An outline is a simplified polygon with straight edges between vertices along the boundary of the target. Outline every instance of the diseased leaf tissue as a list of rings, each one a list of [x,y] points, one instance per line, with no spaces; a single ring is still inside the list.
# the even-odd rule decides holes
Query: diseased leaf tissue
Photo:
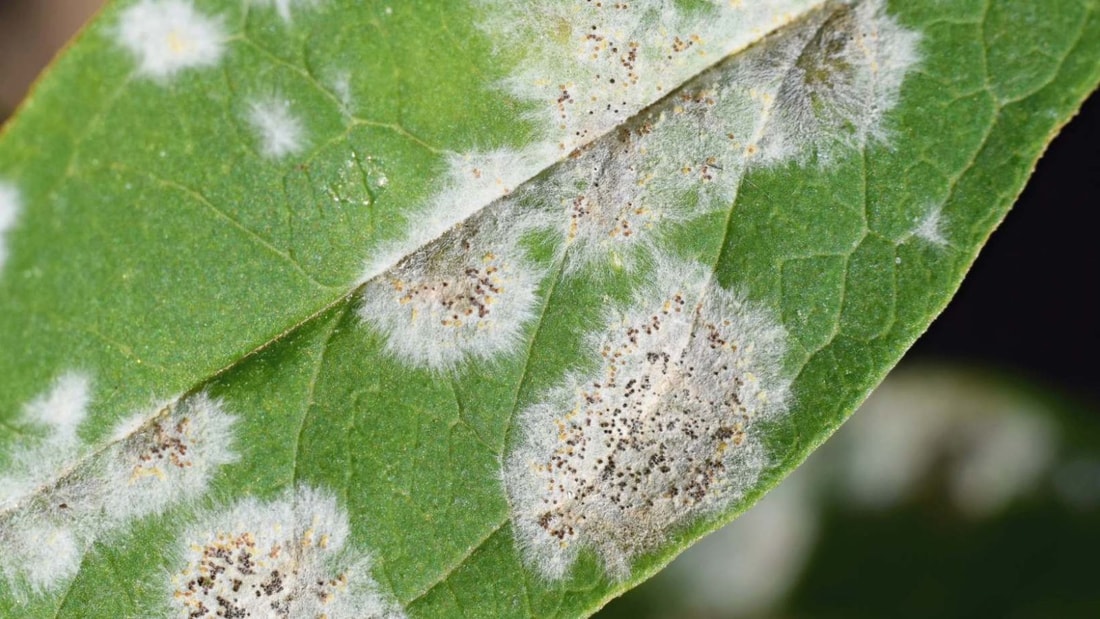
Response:
[[[388,400],[383,388],[348,390],[333,415],[375,400],[393,416],[437,416],[431,394],[439,386],[452,394],[458,418],[495,457],[495,472],[454,471],[492,486],[490,503],[462,508],[467,518],[485,517],[482,539],[461,541],[454,564],[435,564],[378,536],[448,529],[442,511],[413,509],[431,489],[399,486],[386,466],[361,485],[336,485],[299,463],[307,422],[298,429],[290,478],[276,491],[252,494],[246,481],[218,485],[235,468],[273,465],[247,428],[279,413],[243,404],[200,375],[186,394],[168,394],[139,412],[105,410],[98,403],[120,378],[88,365],[64,363],[21,409],[0,417],[17,437],[0,457],[0,600],[59,613],[80,576],[103,557],[155,539],[146,552],[158,569],[122,569],[120,587],[135,588],[141,615],[193,617],[394,617],[453,614],[432,600],[437,587],[477,560],[501,530],[516,562],[523,590],[504,611],[464,604],[473,615],[541,615],[535,590],[555,591],[562,580],[599,581],[606,592],[635,577],[680,534],[736,511],[791,461],[769,437],[806,394],[797,388],[793,351],[806,345],[802,327],[755,279],[723,274],[742,195],[761,171],[819,174],[890,151],[908,130],[894,116],[908,81],[926,61],[926,35],[896,18],[885,0],[755,2],[650,0],[631,2],[470,0],[462,6],[510,73],[487,88],[516,103],[513,123],[530,128],[522,145],[432,150],[439,169],[424,181],[429,189],[361,251],[362,269],[332,306],[356,317],[329,331],[379,343],[354,348],[361,375],[385,366],[423,386],[424,401]],[[169,99],[190,85],[191,76],[222,71],[246,40],[232,15],[253,17],[292,48],[308,38],[309,20],[368,8],[323,1],[135,0],[105,14],[109,50],[128,65],[128,80]],[[309,106],[274,84],[248,92],[232,114],[208,120],[243,132],[256,159],[292,174],[332,141]],[[357,105],[372,94],[371,76],[353,66],[310,57],[308,70],[350,129],[372,124],[358,117]],[[21,220],[37,206],[19,173],[4,173],[0,186],[0,284],[19,273]],[[912,244],[935,255],[961,243],[939,197],[925,195],[905,229],[881,241],[897,253]],[[462,416],[485,416],[459,385],[489,375],[512,381],[513,402],[487,434]],[[585,286],[606,291],[568,327],[568,354],[542,358],[541,328]],[[357,428],[388,420],[356,414],[326,429],[326,442],[341,443]],[[386,175],[353,153],[347,169],[359,169],[377,193],[391,184]],[[309,381],[307,407],[324,379],[324,348]],[[329,321],[321,311],[287,333]],[[578,605],[576,613],[592,611],[606,593]],[[772,209],[784,209],[784,195],[768,195]],[[394,7],[370,6],[385,20]],[[194,265],[195,278],[218,262]],[[401,565],[419,565],[410,577]]]

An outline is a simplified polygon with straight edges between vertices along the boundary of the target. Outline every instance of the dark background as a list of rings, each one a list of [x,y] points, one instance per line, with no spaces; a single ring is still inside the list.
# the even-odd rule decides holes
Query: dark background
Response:
[[[955,298],[908,353],[907,360],[953,360],[995,367],[1028,376],[1094,405],[1100,404],[1100,364],[1097,360],[1100,344],[1100,212],[1100,93],[1093,93],[1077,116],[1051,144],[1019,200],[982,251]]]

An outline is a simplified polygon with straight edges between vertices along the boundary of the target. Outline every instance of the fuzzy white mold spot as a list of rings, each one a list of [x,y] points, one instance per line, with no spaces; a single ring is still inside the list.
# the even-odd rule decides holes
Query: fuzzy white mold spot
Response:
[[[123,530],[136,519],[158,513],[179,502],[197,499],[206,489],[217,467],[236,459],[232,447],[233,417],[224,411],[218,402],[201,393],[160,407],[122,423],[104,447],[97,450],[79,440],[77,429],[85,418],[90,391],[88,378],[73,372],[59,377],[50,391],[27,405],[24,418],[29,427],[47,427],[49,435],[25,453],[16,453],[12,468],[18,474],[0,480],[0,572],[20,597],[58,588],[74,576],[85,553],[97,540]]]
[[[87,375],[79,372],[68,372],[58,377],[48,391],[32,400],[24,407],[22,422],[32,432],[46,431],[46,435],[40,440],[29,439],[14,453],[8,466],[9,474],[0,478],[0,513],[13,508],[25,500],[30,493],[49,481],[66,462],[77,454],[81,447],[77,434],[78,428],[87,416],[87,409],[91,399],[91,380]]]
[[[630,269],[645,255],[656,254],[665,231],[703,215],[731,208],[746,173],[751,167],[813,157],[826,163],[844,148],[865,146],[868,141],[885,139],[884,114],[896,103],[903,78],[916,61],[918,36],[905,30],[884,13],[880,1],[870,0],[857,5],[835,4],[812,11],[747,51],[723,61],[661,102],[627,120],[616,115],[617,130],[596,137],[599,131],[577,133],[577,145],[563,162],[524,186],[524,201],[537,204],[542,224],[558,230],[566,260],[566,272],[572,274],[586,267]],[[554,148],[544,143],[521,152],[498,151],[474,161],[451,160],[457,181],[430,205],[428,223],[416,223],[424,237],[433,238],[489,202],[512,192]],[[656,2],[623,4],[585,3],[586,9],[556,9],[557,22],[587,15],[598,32],[638,33],[655,14],[676,14],[677,10]],[[603,52],[628,54],[615,67],[630,74],[645,44],[624,47],[619,38],[609,39],[603,34],[585,34],[583,39]],[[708,38],[673,37],[674,49],[652,62],[673,62],[677,49],[700,49]],[[575,90],[566,89],[556,104],[563,111],[578,101]],[[774,24],[756,15],[764,24],[783,25],[792,14],[784,11]],[[387,260],[375,261],[368,272],[378,274]],[[621,20],[612,29],[600,20]],[[511,171],[513,180],[502,180]]]
[[[757,479],[767,460],[753,428],[759,421],[784,411],[788,384],[778,370],[785,351],[785,332],[766,312],[713,283],[701,265],[660,263],[652,276],[653,287],[639,294],[635,303],[608,315],[609,330],[590,335],[589,342],[601,359],[598,371],[573,374],[520,416],[521,440],[505,463],[504,482],[510,498],[517,541],[532,564],[548,578],[562,578],[582,547],[594,550],[612,576],[625,577],[635,556],[654,548],[669,531],[705,514],[730,505]]]
[[[196,619],[223,617],[324,617],[328,619],[402,617],[404,612],[378,592],[377,584],[370,576],[370,556],[351,546],[347,514],[339,507],[334,496],[324,491],[303,486],[270,501],[247,498],[227,510],[208,514],[203,521],[190,529],[181,539],[182,567],[169,582],[170,604],[178,614]]]
[[[354,102],[353,97],[350,71],[342,70],[333,74],[329,82],[333,92],[339,102],[341,112],[346,115],[351,116]]]
[[[437,370],[453,370],[466,360],[489,360],[512,351],[519,342],[523,327],[532,318],[541,271],[531,263],[520,243],[523,231],[518,218],[505,216],[499,219],[484,217],[459,227],[438,242],[424,248],[368,283],[362,294],[360,316],[385,336],[387,349],[404,362]]]
[[[793,158],[802,160],[814,155],[823,164],[837,157],[838,148],[864,148],[873,142],[886,142],[889,135],[884,116],[897,105],[905,77],[919,62],[920,35],[903,27],[887,13],[884,0],[866,0],[861,2],[834,5],[813,14],[800,25],[782,33],[768,43],[749,53],[735,78],[754,84],[763,100],[768,127],[755,146],[762,164],[780,163]]]
[[[772,29],[780,27],[820,4],[823,0],[776,0],[765,7],[747,3],[714,2],[688,9],[676,0],[655,0],[627,3],[545,0],[523,3],[506,0],[478,0],[486,16],[481,29],[504,50],[525,50],[512,75],[502,84],[516,96],[534,104],[534,116],[542,131],[531,144],[521,148],[474,152],[450,157],[450,171],[440,189],[411,220],[405,238],[379,250],[368,261],[360,281],[369,281],[413,250],[424,245],[560,160],[564,156],[600,137],[720,59],[751,44]]]
[[[565,210],[547,218],[557,222],[564,247],[569,247],[567,267],[572,272],[587,264],[631,268],[639,252],[654,250],[663,230],[710,212],[727,209],[735,198],[749,161],[742,139],[760,132],[763,118],[754,111],[751,93],[739,82],[724,80],[725,72],[715,72],[623,126],[616,132],[580,149],[550,175],[533,185],[530,192],[539,194],[547,207]]]
[[[366,263],[360,281],[365,282],[381,274],[411,252],[439,238],[457,224],[473,216],[487,205],[512,193],[517,187],[539,171],[546,160],[546,147],[537,146],[522,150],[499,149],[448,155],[442,188],[424,207],[413,213],[402,238],[379,250]]]
[[[289,23],[292,19],[294,9],[308,9],[313,8],[320,4],[320,0],[249,0],[251,4],[263,7],[268,7],[273,8],[282,20]]]
[[[28,403],[25,410],[25,415],[28,421],[46,426],[51,430],[51,441],[67,443],[75,442],[77,428],[85,420],[90,399],[91,380],[86,374],[75,372],[69,372],[56,379],[50,391]]]
[[[915,237],[929,244],[942,247],[947,245],[947,241],[944,231],[944,222],[942,212],[942,206],[936,205],[928,209],[928,210],[922,218],[918,221],[908,237]]]
[[[76,574],[85,551],[71,528],[51,525],[20,522],[14,527],[11,522],[0,525],[0,547],[5,552],[0,561],[0,571],[11,586],[36,593],[50,590],[60,582],[68,581]]]
[[[5,466],[10,473],[0,478],[0,574],[18,594],[43,591],[74,575],[83,553],[72,526],[19,512],[33,502],[36,492],[47,486],[62,468],[83,451],[76,432],[86,417],[91,397],[91,381],[86,374],[71,371],[58,377],[48,391],[25,405],[21,421],[30,433],[47,432],[39,439],[27,438]]]
[[[213,475],[221,466],[236,461],[237,455],[233,448],[233,428],[236,418],[225,411],[221,403],[202,392],[168,406],[168,415],[154,417],[151,422],[146,414],[143,423],[137,424],[132,420],[121,422],[119,430],[136,428],[113,451],[108,461],[108,477],[113,490],[104,502],[105,511],[112,519],[123,520],[159,513],[176,502],[198,498],[206,490]]]
[[[0,272],[1,274],[8,255],[8,250],[5,237],[9,229],[14,227],[21,210],[21,197],[17,187],[7,182],[0,181]]]
[[[635,2],[605,2],[546,0],[518,3],[507,0],[479,0],[489,16],[482,29],[506,50],[524,50],[524,55],[505,85],[513,94],[536,105],[535,116],[546,129],[546,137],[566,153],[602,135],[710,65],[759,39],[762,35],[820,4],[820,0],[778,0],[766,3],[750,3],[715,1],[689,8],[674,0],[650,0]]]
[[[305,145],[305,128],[301,119],[292,112],[289,101],[277,97],[253,102],[249,105],[248,120],[254,131],[262,153],[267,158],[278,159],[301,151]]]
[[[197,10],[189,0],[141,0],[123,11],[117,28],[118,42],[138,60],[138,74],[163,81],[186,69],[213,66],[222,58],[227,37],[221,18],[208,16]]]

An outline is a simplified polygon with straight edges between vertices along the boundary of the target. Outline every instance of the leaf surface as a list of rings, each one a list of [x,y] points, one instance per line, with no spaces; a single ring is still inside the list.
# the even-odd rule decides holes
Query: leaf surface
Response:
[[[793,0],[751,6],[657,0],[626,5],[488,0],[422,3],[142,0],[112,3],[57,62],[0,138],[0,565],[0,614],[24,616],[171,616],[230,607],[300,616],[583,616],[661,567],[679,551],[744,510],[837,428],[949,300],[977,252],[1019,192],[1042,148],[1100,79],[1100,8],[1094,0],[840,3]]]

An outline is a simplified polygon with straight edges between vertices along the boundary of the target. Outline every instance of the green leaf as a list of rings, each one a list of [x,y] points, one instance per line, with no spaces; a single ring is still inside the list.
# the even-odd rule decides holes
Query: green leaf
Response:
[[[794,468],[845,419],[948,301],[977,252],[1020,190],[1043,147],[1100,78],[1100,7],[1095,0],[981,2],[776,0],[765,4],[667,0],[627,3],[478,1],[390,4],[352,0],[138,0],[113,2],[53,67],[0,138],[0,381],[0,615],[90,617],[252,613],[292,616],[580,616],[653,573],[692,541],[732,519]]]

